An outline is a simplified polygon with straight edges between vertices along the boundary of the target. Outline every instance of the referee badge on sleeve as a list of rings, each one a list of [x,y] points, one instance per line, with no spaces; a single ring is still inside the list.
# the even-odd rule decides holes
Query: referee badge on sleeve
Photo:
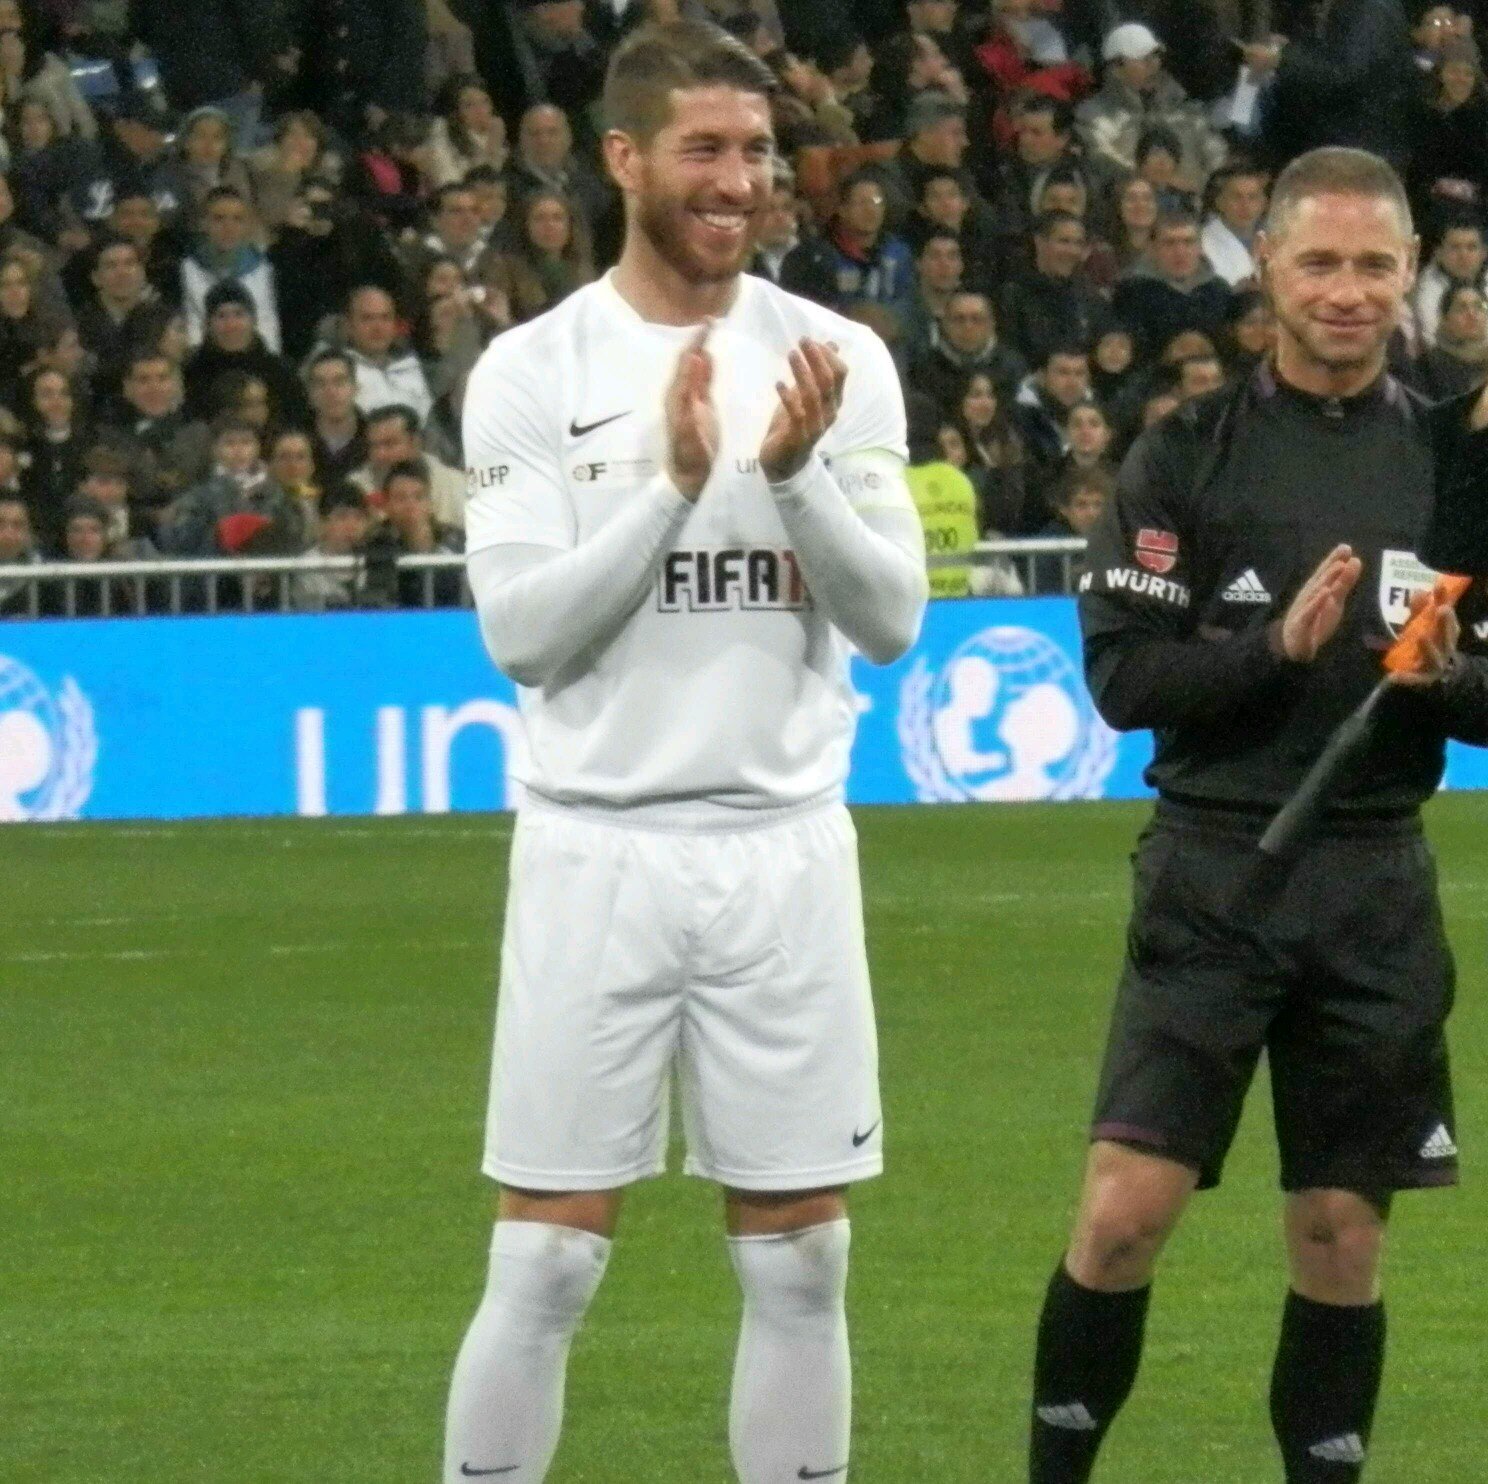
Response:
[[[1135,557],[1138,563],[1148,570],[1161,575],[1167,574],[1176,566],[1179,554],[1179,539],[1175,533],[1151,528],[1143,528],[1138,531],[1135,543]]]

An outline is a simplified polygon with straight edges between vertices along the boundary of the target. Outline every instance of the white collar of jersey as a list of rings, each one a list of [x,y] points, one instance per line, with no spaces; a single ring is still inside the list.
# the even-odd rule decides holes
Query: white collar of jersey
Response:
[[[638,329],[654,333],[679,343],[684,342],[696,333],[698,326],[676,326],[646,320],[620,292],[614,282],[614,271],[612,267],[597,280],[597,287],[618,314]],[[740,274],[738,281],[738,289],[733,303],[717,323],[728,323],[739,314],[753,286],[748,274]]]

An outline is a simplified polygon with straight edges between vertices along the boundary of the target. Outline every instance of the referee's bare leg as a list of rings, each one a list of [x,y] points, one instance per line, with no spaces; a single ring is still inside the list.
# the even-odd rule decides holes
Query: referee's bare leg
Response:
[[[1129,1146],[1099,1141],[1090,1150],[1082,1196],[1068,1252],[1050,1288],[1039,1333],[1039,1390],[1031,1484],[1080,1484],[1089,1479],[1101,1442],[1132,1388],[1139,1364],[1150,1286],[1158,1258],[1197,1185],[1198,1173],[1190,1167]],[[1364,1456],[1363,1438],[1379,1387],[1385,1323],[1379,1281],[1390,1198],[1339,1189],[1313,1189],[1286,1196],[1284,1230],[1291,1283],[1271,1387],[1271,1410],[1289,1481],[1355,1477]],[[1324,1444],[1304,1449],[1290,1446],[1290,1439],[1321,1437]],[[1057,1401],[1044,1394],[1053,1376],[1065,1383]]]
[[[1199,1172],[1194,1168],[1130,1146],[1102,1140],[1091,1145],[1079,1208],[1068,1252],[1050,1284],[1039,1325],[1030,1470],[1031,1484],[1082,1484],[1090,1478],[1101,1443],[1134,1384],[1140,1361],[1152,1277],[1156,1262],[1198,1184]]]

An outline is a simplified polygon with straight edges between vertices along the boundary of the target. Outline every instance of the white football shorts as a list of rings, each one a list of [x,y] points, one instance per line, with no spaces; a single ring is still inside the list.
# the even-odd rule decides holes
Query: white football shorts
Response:
[[[542,1191],[603,1190],[659,1174],[665,1169],[672,1076],[680,1091],[689,1172],[743,1190],[788,1192],[849,1183],[881,1173],[883,1136],[874,1021],[865,952],[855,830],[846,808],[834,803],[724,834],[643,828],[533,805],[519,815],[512,847],[484,1172],[504,1185]]]

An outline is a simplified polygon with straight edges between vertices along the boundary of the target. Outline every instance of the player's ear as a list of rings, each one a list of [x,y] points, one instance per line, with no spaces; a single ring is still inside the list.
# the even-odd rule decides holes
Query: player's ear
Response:
[[[641,147],[634,137],[617,128],[606,131],[602,141],[602,151],[607,170],[621,192],[633,192],[639,188],[639,179]]]

